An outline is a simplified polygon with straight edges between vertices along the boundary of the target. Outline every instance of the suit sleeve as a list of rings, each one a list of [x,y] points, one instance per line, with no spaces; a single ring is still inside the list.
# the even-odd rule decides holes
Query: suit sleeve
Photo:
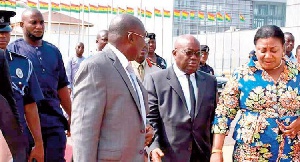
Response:
[[[150,74],[145,78],[144,83],[145,87],[148,92],[148,98],[149,110],[149,114],[147,115],[147,119],[149,123],[154,129],[154,137],[153,142],[150,146],[148,150],[149,152],[156,148],[160,148],[159,141],[160,136],[161,136],[162,120],[160,116],[159,109],[158,100],[158,96],[152,75]]]
[[[101,68],[95,63],[88,61],[82,63],[77,73],[74,83],[74,97],[72,111],[71,128],[71,132],[73,141],[73,149],[74,161],[80,161],[84,162],[93,161],[97,161],[98,147],[99,141],[100,139],[101,127],[106,104],[106,88],[105,77],[101,71]]]

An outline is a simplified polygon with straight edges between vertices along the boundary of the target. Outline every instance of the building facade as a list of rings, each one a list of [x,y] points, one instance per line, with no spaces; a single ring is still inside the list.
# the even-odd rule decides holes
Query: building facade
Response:
[[[194,35],[210,33],[223,32],[229,30],[245,30],[254,29],[267,24],[273,24],[281,27],[285,26],[285,20],[286,0],[266,0],[262,1],[254,0],[174,0],[174,12],[180,13],[180,16],[174,16],[173,25],[173,36],[177,36],[183,34],[196,34]]]

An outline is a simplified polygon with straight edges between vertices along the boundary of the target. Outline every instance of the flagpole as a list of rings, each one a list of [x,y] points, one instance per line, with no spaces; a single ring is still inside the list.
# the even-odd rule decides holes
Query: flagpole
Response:
[[[81,7],[82,15],[81,28],[82,32],[81,35],[81,39],[83,43],[84,39],[84,14],[85,16],[84,11],[84,0],[81,0],[81,2],[83,6]]]
[[[163,21],[165,17],[164,12],[164,7],[163,9],[163,13],[161,18],[162,22],[162,28],[161,26],[162,36],[162,40],[161,38],[162,42],[161,40],[162,44],[161,52],[162,58],[164,55],[163,51],[164,47],[163,45],[165,44],[163,44],[164,40],[163,42],[164,38],[163,40],[164,36],[163,28],[164,26],[164,21]]]
[[[50,39],[51,31],[51,25],[52,13],[51,8],[52,8],[51,4],[51,0],[48,0],[48,34],[47,35],[48,39]]]

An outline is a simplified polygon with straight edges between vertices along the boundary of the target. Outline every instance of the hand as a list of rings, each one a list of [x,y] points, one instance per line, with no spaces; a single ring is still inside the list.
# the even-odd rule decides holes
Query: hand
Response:
[[[164,155],[164,153],[160,150],[162,149],[156,148],[150,152],[151,156],[151,160],[154,162],[161,162],[161,157],[165,156]]]
[[[44,162],[44,149],[43,144],[36,144],[31,151],[29,158],[29,162],[32,162],[33,158],[37,160],[37,162]]]
[[[71,135],[70,127],[71,121],[71,117],[69,117],[68,120],[68,127],[67,134],[66,132],[67,137],[70,137]]]
[[[210,162],[223,162],[223,156],[222,152],[217,152],[215,153],[214,153],[211,155]]]
[[[151,144],[153,136],[154,136],[154,131],[152,126],[148,125],[147,124],[146,131],[145,142],[145,146],[147,146]]]
[[[70,88],[68,88],[68,91],[71,96],[72,90],[71,88]]]
[[[300,129],[300,121],[299,116],[297,119],[293,121],[290,125],[286,126],[285,127],[281,122],[281,126],[282,128],[282,124],[284,127],[283,133],[285,134],[285,135],[290,137],[291,138],[295,138],[298,133],[299,133]]]

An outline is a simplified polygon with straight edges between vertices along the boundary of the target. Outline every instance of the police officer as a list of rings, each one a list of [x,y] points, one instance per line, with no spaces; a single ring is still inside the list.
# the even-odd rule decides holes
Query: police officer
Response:
[[[11,30],[10,23],[10,17],[16,16],[14,11],[0,11],[0,15],[3,17],[0,20],[0,26],[3,26],[0,30],[0,48],[6,51],[5,52],[6,58],[8,62],[11,78],[13,90],[13,94],[18,110],[20,116],[20,120],[21,124],[24,129],[25,134],[28,138],[31,137],[30,133],[31,132],[34,139],[34,146],[30,154],[29,161],[32,161],[33,158],[39,162],[44,160],[44,151],[39,117],[36,102],[44,98],[43,97],[39,84],[35,75],[31,61],[24,56],[5,50],[10,40],[10,34]],[[0,149],[3,154],[8,148],[4,146],[5,141],[1,140],[2,144]],[[9,157],[3,155],[0,157],[0,161],[7,161]],[[29,128],[30,132],[28,130],[27,123]]]
[[[207,64],[206,62],[208,58],[209,52],[209,47],[206,45],[201,45],[200,48],[201,48],[201,52],[200,63],[199,68],[198,70],[208,73],[212,75],[214,75],[214,71],[212,67]]]
[[[166,66],[166,61],[160,56],[155,53],[156,47],[156,37],[155,33],[148,33],[147,36],[150,40],[149,41],[149,48],[148,57],[152,63],[153,64],[157,66],[162,69],[166,69],[167,65]]]

